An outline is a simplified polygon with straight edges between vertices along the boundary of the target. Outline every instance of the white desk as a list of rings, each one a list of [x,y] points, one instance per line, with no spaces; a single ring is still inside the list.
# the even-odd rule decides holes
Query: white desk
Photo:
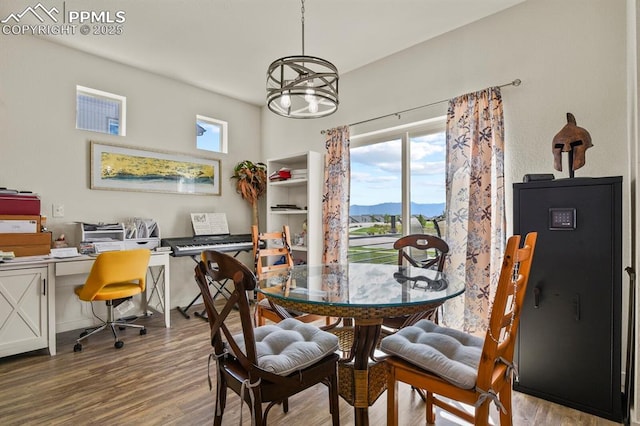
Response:
[[[56,355],[56,332],[79,328],[77,322],[64,323],[56,319],[56,294],[64,296],[58,302],[68,304],[61,307],[66,310],[71,302],[75,308],[84,303],[61,293],[67,289],[70,293],[76,284],[83,283],[93,264],[95,258],[90,256],[82,256],[64,259],[55,259],[42,256],[32,256],[0,264],[0,357],[43,348],[48,348],[51,355]],[[141,309],[144,314],[154,311],[164,314],[165,326],[170,328],[170,285],[169,252],[160,253],[152,252],[147,278],[147,285],[141,301]]]

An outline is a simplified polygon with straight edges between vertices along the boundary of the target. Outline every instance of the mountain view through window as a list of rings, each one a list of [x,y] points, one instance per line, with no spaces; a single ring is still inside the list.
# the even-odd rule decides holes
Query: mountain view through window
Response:
[[[442,126],[429,132],[415,133],[405,132],[384,140],[358,141],[351,146],[350,233],[349,261],[354,262],[397,263],[397,251],[393,249],[393,243],[403,235],[421,233],[439,235],[443,233],[445,206],[445,160],[446,150],[444,130]]]

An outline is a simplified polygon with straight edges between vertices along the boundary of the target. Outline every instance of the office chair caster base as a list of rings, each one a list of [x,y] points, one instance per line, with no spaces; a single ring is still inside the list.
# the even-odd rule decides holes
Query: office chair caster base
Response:
[[[88,331],[86,330],[82,332],[81,333],[79,337],[81,338],[87,335],[88,335]]]
[[[139,333],[141,334],[139,335],[146,335],[147,333],[147,332],[146,328],[142,328]]]
[[[81,352],[82,350],[82,344],[78,343],[76,343],[73,348],[74,352]]]
[[[114,344],[114,345],[116,349],[120,349],[124,346],[124,342],[122,341],[116,341]]]

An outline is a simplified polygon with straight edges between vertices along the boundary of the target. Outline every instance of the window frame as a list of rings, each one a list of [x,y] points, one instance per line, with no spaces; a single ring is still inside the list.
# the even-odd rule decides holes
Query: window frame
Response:
[[[198,114],[196,116],[196,127],[199,121],[202,121],[212,125],[220,127],[220,150],[216,151],[198,147],[198,136],[196,133],[196,149],[203,151],[226,154],[228,153],[228,122],[226,121]]]
[[[432,118],[416,122],[373,131],[356,135],[350,137],[350,148],[356,148],[399,139],[401,143],[401,194],[402,212],[401,217],[402,223],[406,224],[410,223],[411,211],[411,179],[410,156],[410,142],[412,138],[446,131],[446,116],[439,116]],[[410,227],[402,226],[402,235],[408,235]]]
[[[80,85],[76,85],[76,129],[79,130],[90,131],[117,136],[126,136],[126,96],[119,95],[104,91]],[[109,131],[103,132],[91,129],[86,129],[78,127],[78,115],[79,111],[78,100],[78,95],[84,95],[107,100],[119,102],[120,108],[120,115],[118,118],[118,134],[110,133]],[[112,118],[114,117],[107,117],[107,119]]]

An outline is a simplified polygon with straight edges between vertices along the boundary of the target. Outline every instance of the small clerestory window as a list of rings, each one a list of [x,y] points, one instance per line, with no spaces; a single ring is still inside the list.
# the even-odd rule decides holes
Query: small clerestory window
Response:
[[[220,120],[200,115],[196,115],[196,145],[197,149],[221,153],[228,153],[227,140],[227,122]]]
[[[76,128],[79,129],[123,136],[126,134],[126,97],[78,85],[76,88]]]

